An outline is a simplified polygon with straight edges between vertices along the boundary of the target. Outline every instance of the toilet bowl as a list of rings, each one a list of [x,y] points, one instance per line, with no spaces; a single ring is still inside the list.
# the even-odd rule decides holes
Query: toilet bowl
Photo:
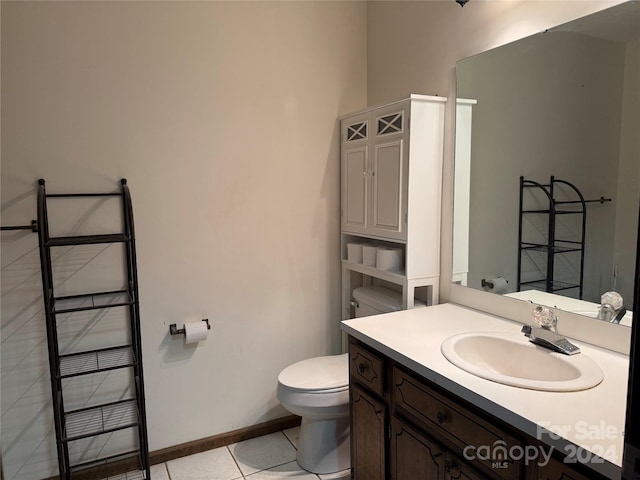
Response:
[[[282,370],[278,377],[277,398],[288,411],[302,417],[297,449],[297,462],[303,469],[316,474],[328,474],[340,472],[350,469],[349,371],[348,353],[338,355],[317,357],[300,361]],[[401,306],[401,294],[381,287],[360,287],[353,292],[358,305],[356,309],[356,317],[360,317],[400,310]]]
[[[350,468],[350,435],[348,365],[348,354],[318,357],[300,361],[284,369],[278,377],[277,397],[284,407],[291,412],[302,417],[297,449],[297,460],[300,466],[311,473],[322,474],[336,473]]]

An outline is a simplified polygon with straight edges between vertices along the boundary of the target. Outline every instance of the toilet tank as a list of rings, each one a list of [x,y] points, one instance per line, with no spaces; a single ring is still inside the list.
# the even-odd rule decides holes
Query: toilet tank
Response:
[[[357,304],[355,311],[356,318],[402,310],[402,294],[384,287],[378,286],[367,286],[357,288],[353,290],[353,296]]]

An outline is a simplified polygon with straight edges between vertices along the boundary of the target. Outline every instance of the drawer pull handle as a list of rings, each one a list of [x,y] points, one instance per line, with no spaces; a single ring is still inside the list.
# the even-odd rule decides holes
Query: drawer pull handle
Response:
[[[359,363],[358,366],[358,371],[360,374],[364,374],[364,373],[367,369],[366,365],[362,363]]]
[[[444,425],[446,421],[446,417],[444,413],[438,412],[436,418],[437,418],[437,422],[441,425]]]

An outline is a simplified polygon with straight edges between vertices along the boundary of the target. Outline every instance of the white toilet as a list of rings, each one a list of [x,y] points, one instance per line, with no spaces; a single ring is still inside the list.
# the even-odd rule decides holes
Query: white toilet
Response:
[[[298,362],[284,369],[278,376],[277,398],[287,410],[302,417],[301,425],[297,449],[297,461],[303,469],[316,474],[327,474],[340,472],[350,469],[350,452],[349,383],[349,373],[348,354],[312,358]],[[359,287],[352,292],[357,303],[356,318],[400,310],[402,305],[401,294],[383,287]]]

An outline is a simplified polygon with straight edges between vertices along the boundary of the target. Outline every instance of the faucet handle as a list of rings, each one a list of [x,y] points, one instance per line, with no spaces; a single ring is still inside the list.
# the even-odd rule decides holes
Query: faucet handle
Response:
[[[609,291],[602,294],[601,299],[601,304],[603,305],[607,304],[611,306],[616,311],[623,307],[623,299],[621,295],[617,292],[613,291]]]
[[[537,306],[532,312],[533,319],[536,324],[541,327],[546,329],[555,330],[557,323],[558,318],[550,308],[542,306]]]

